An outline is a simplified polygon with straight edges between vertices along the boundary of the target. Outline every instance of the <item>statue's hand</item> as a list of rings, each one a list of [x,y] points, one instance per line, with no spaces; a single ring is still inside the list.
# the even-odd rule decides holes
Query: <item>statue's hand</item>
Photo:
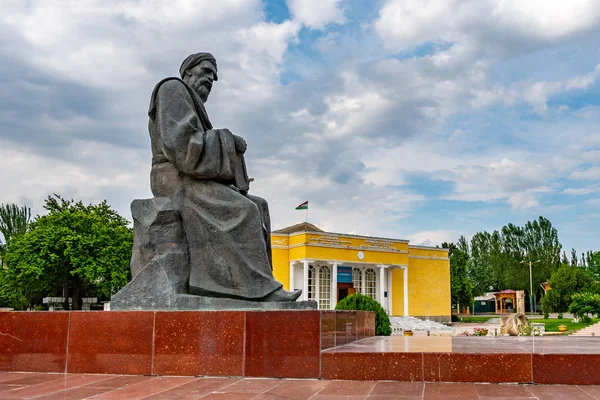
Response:
[[[245,140],[241,137],[236,135],[233,135],[234,139],[235,147],[237,151],[243,154],[246,150],[247,148],[247,144]]]

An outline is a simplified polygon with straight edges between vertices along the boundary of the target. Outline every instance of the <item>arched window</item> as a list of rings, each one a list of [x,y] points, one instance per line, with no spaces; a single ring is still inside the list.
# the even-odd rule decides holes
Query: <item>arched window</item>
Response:
[[[319,309],[330,309],[331,305],[331,274],[330,270],[328,266],[321,266],[319,270],[319,297],[318,301]]]
[[[311,265],[309,266],[308,275],[308,299],[311,300],[315,300],[315,294],[316,296],[315,289],[315,284],[316,286],[315,280],[316,280],[314,267]]]
[[[376,298],[376,273],[374,269],[368,269],[366,270],[365,279],[365,295],[366,295],[374,299]]]
[[[361,293],[362,291],[362,272],[360,268],[353,268],[352,274],[352,278],[353,284],[355,291],[355,293]]]

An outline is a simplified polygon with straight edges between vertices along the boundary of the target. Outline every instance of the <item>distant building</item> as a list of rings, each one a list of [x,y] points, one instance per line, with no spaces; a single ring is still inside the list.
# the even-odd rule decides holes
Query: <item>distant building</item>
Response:
[[[451,313],[449,258],[447,249],[410,245],[408,240],[383,238],[325,232],[310,223],[302,223],[272,232],[271,242],[275,277],[288,289],[303,289],[302,300],[316,300],[320,309],[334,309],[338,301],[352,293],[362,293],[378,301],[391,316],[411,316],[449,322]]]
[[[485,314],[492,314],[496,313],[496,306],[497,308],[495,292],[489,292],[482,296],[478,296],[474,298],[474,313]]]

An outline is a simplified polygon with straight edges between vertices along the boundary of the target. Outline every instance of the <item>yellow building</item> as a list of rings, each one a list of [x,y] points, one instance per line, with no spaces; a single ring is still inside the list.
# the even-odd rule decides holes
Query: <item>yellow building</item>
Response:
[[[275,278],[282,283],[287,290],[303,289],[301,300],[316,300],[320,309],[333,309],[338,301],[352,293],[361,293],[376,299],[391,316],[411,316],[439,321],[450,321],[451,310],[449,258],[447,249],[410,245],[408,240],[401,240],[324,232],[310,223],[302,223],[272,232],[271,239]]]

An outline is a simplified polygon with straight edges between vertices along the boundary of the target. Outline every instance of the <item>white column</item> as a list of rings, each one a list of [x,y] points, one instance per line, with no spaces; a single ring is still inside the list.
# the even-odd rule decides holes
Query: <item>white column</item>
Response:
[[[337,285],[337,275],[338,263],[334,262],[329,264],[333,265],[332,266],[331,287],[331,295],[330,297],[331,309],[335,309],[335,307],[337,303],[338,294]]]
[[[401,268],[403,268],[404,276],[403,278],[404,282],[404,286],[403,290],[404,294],[404,316],[409,316],[408,292],[408,270],[407,266],[405,266]]]
[[[308,295],[308,279],[309,261],[305,259],[304,261],[303,259],[303,291],[302,295],[304,300],[309,300]]]
[[[313,264],[314,269],[313,274],[314,274],[313,279],[315,283],[314,288],[315,296],[315,301],[317,301],[318,309],[320,309],[319,305],[320,295],[320,266],[318,265]]]
[[[289,267],[289,283],[290,291],[294,291],[295,289],[295,284],[294,280],[295,276],[295,261],[291,261]]]
[[[386,265],[379,265],[379,295],[378,295],[381,306],[385,309],[388,307],[386,307],[385,290],[385,279]]]
[[[393,311],[392,294],[393,289],[392,284],[392,279],[393,267],[389,267],[391,268],[388,268],[387,277],[388,303],[388,312],[391,316]]]
[[[366,270],[365,268],[361,268],[361,292],[364,296],[366,293]]]

